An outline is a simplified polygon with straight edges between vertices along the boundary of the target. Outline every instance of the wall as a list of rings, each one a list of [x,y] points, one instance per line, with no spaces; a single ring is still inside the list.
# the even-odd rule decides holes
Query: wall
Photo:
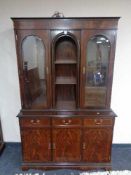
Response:
[[[116,120],[116,123],[114,133],[114,143],[131,143],[130,115],[131,83],[131,71],[130,67],[131,63],[131,13],[130,6],[131,8],[131,1],[129,0],[119,1],[121,0],[109,0],[111,1],[99,0],[59,0],[52,1],[50,0],[21,0],[5,0],[0,2],[0,113],[2,121],[4,136],[5,141],[13,141],[15,142],[20,141],[18,120],[16,117],[20,109],[20,101],[17,69],[16,60],[15,42],[14,39],[13,26],[10,17],[43,17],[50,16],[57,10],[64,13],[65,17],[76,16],[122,16],[119,23],[118,38],[117,40],[116,55],[114,71],[114,77],[112,93],[112,100],[111,105],[114,110],[119,116]]]

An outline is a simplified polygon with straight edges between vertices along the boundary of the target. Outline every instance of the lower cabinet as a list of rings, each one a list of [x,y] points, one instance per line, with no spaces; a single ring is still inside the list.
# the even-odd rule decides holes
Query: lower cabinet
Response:
[[[30,168],[41,168],[45,169],[52,168],[61,168],[65,167],[69,168],[88,169],[88,167],[95,168],[104,168],[104,167],[108,168],[110,163],[111,148],[113,131],[114,119],[113,117],[104,118],[84,117],[79,118],[77,117],[65,119],[61,117],[54,118],[50,117],[45,119],[44,117],[40,119],[28,119],[24,117],[20,119],[21,132],[22,146],[23,160],[23,164]]]

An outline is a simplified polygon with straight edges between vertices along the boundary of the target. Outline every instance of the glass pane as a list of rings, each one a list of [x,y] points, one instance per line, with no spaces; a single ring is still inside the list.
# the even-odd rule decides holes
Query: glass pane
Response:
[[[25,79],[26,97],[28,101],[28,104],[30,104],[30,107],[35,108],[40,108],[46,105],[46,101],[47,97],[46,96],[46,83],[45,64],[45,49],[43,43],[41,39],[35,36],[29,36],[25,38],[22,44],[23,63],[24,75]]]
[[[95,106],[104,107],[106,102],[107,80],[108,69],[108,65],[110,50],[110,43],[108,39],[106,37],[102,36],[94,36],[96,37],[92,37],[88,42],[87,46],[86,65],[86,77],[85,96],[85,106],[89,106],[91,107]]]

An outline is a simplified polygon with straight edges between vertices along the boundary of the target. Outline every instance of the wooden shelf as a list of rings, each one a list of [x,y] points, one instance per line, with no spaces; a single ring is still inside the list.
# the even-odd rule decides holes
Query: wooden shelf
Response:
[[[59,100],[61,101],[57,101],[56,104],[56,108],[59,109],[66,109],[71,110],[76,108],[76,104],[75,101],[69,101]]]
[[[76,64],[77,63],[76,60],[57,60],[53,63],[58,64]]]
[[[67,77],[59,76],[61,77],[56,77],[55,85],[56,84],[76,84],[77,83],[75,78],[73,77]]]

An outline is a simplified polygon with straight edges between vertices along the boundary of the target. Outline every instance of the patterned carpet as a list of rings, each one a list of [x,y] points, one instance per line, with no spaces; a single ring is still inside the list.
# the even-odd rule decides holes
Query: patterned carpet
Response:
[[[8,143],[7,145],[6,143],[6,148],[3,153],[0,157],[0,175],[81,175],[89,175],[87,174],[80,174],[85,172],[74,170],[67,169],[57,170],[48,171],[34,170],[31,169],[27,171],[23,171],[20,169],[21,159],[21,147],[19,143]],[[115,170],[131,170],[131,145],[113,145],[112,154],[112,169]],[[127,174],[122,174],[125,175],[129,175]],[[97,175],[99,175],[98,173],[97,171]],[[107,173],[106,175],[108,175]],[[120,173],[119,175],[121,175]]]
[[[85,172],[79,174],[82,175],[131,175],[131,171],[126,170],[124,171],[117,171],[107,172],[109,171],[105,172],[91,172],[93,173]]]

